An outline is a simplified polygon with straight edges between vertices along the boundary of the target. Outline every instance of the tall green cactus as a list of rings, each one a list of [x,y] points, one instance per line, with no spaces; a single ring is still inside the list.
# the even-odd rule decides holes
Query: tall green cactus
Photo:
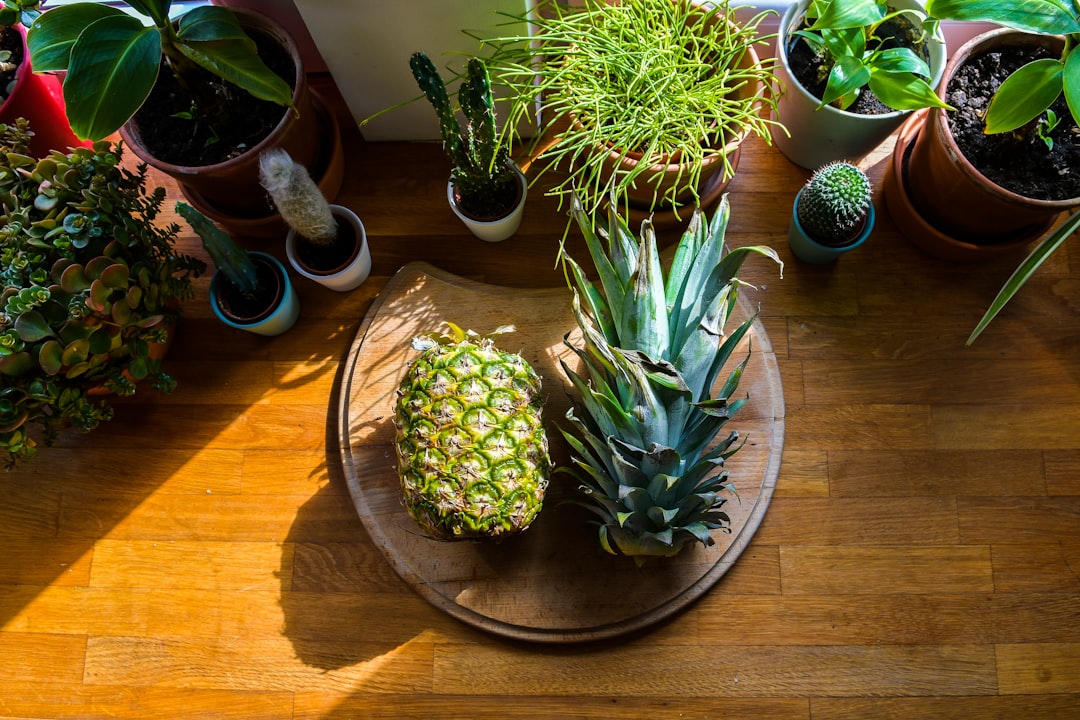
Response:
[[[815,171],[801,193],[797,208],[798,218],[804,229],[820,243],[826,245],[844,245],[857,235],[871,207],[871,184],[864,172],[856,166],[846,161],[826,163]]]
[[[461,126],[443,80],[430,58],[424,52],[415,52],[410,59],[410,67],[418,85],[438,115],[444,149],[454,165],[451,178],[461,195],[461,203],[468,212],[480,216],[491,216],[503,213],[515,194],[515,174],[509,163],[509,155],[497,128],[489,71],[482,59],[469,58],[466,75],[462,78],[458,91],[458,103],[466,123]]]

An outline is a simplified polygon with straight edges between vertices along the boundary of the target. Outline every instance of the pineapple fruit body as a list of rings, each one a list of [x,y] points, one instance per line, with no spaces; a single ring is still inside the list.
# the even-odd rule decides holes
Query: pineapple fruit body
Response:
[[[499,350],[492,341],[448,323],[450,334],[419,337],[413,344],[423,353],[410,364],[399,386],[395,408],[396,447],[403,502],[411,517],[431,537],[450,540],[496,537],[522,532],[529,526],[541,510],[551,469],[547,438],[542,421],[541,380],[535,371],[520,355]]]

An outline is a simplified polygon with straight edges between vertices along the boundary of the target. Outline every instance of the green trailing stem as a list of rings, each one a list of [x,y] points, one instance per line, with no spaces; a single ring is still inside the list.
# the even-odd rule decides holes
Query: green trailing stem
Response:
[[[798,218],[804,229],[823,245],[840,245],[850,240],[859,232],[871,206],[871,183],[863,171],[849,162],[839,161],[824,165],[816,170],[801,192],[797,207]]]

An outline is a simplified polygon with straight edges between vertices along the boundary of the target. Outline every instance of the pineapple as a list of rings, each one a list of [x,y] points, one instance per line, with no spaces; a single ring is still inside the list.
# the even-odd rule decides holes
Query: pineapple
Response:
[[[712,396],[714,384],[728,359],[751,326],[752,318],[727,335],[724,327],[735,305],[739,284],[736,274],[748,254],[760,253],[783,265],[775,251],[767,247],[742,247],[725,253],[724,236],[730,209],[725,195],[710,224],[698,208],[680,242],[665,282],[658,255],[655,234],[649,219],[642,223],[639,242],[629,231],[612,199],[607,233],[594,231],[577,202],[571,208],[586,240],[600,282],[597,288],[572,258],[566,258],[576,319],[583,336],[583,348],[571,347],[583,363],[579,373],[562,364],[576,394],[562,433],[571,448],[572,466],[563,469],[580,481],[581,503],[600,516],[599,543],[608,552],[633,556],[640,562],[647,556],[673,556],[692,540],[712,546],[711,530],[730,530],[730,519],[722,509],[732,491],[723,462],[740,448],[737,431],[714,443],[716,437],[745,400],[732,398],[749,355],[730,374],[716,396]]]
[[[524,531],[540,512],[551,470],[546,433],[542,424],[541,378],[521,356],[498,350],[491,339],[446,322],[449,332],[416,338],[412,345],[423,353],[410,364],[399,386],[395,409],[396,446],[403,501],[410,515],[429,536],[450,540],[501,536]],[[513,331],[513,326],[504,326],[492,334]]]

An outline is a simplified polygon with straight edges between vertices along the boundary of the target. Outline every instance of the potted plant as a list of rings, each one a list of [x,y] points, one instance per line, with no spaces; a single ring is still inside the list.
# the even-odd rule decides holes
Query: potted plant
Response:
[[[438,116],[444,149],[454,165],[447,185],[447,198],[453,212],[477,238],[492,242],[502,241],[513,235],[520,225],[527,193],[527,184],[524,174],[510,158],[506,140],[497,127],[489,71],[481,59],[473,57],[468,60],[466,74],[458,89],[459,105],[465,120],[464,127],[460,124],[450,100],[444,81],[428,55],[417,51],[410,57],[410,67],[414,78]]]
[[[269,149],[260,157],[260,182],[270,195],[275,206],[290,229],[286,238],[286,252],[291,265],[302,275],[336,291],[348,291],[356,288],[368,277],[371,267],[371,258],[364,227],[358,216],[350,209],[329,203],[304,167],[295,161],[283,149]]]
[[[934,91],[946,65],[946,44],[937,22],[929,18],[919,0],[848,0],[844,2],[801,0],[792,4],[781,19],[776,48],[776,75],[780,90],[775,117],[789,132],[776,135],[776,145],[791,161],[810,170],[833,160],[858,160],[879,145],[914,110],[944,104]]]
[[[724,239],[730,213],[726,195],[710,220],[696,208],[665,273],[662,269],[655,232],[647,219],[636,239],[619,213],[610,212],[607,227],[596,229],[576,201],[571,209],[585,237],[599,281],[595,283],[571,257],[566,260],[575,313],[583,340],[580,348],[566,342],[580,359],[578,371],[562,365],[574,388],[573,405],[562,433],[571,450],[571,465],[559,469],[580,482],[581,502],[598,515],[599,543],[606,551],[636,558],[674,555],[689,544],[713,545],[712,529],[730,529],[730,519],[724,507],[733,489],[723,465],[740,447],[737,431],[718,437],[745,401],[735,395],[747,360],[727,365],[754,321],[753,317],[733,329],[725,326],[735,308],[740,285],[737,275],[746,258],[759,253],[784,266],[773,249],[763,246],[748,246],[727,250]],[[730,371],[717,389],[717,383],[726,366]]]
[[[846,161],[834,161],[826,164],[817,169],[796,196],[789,228],[789,243],[794,254],[804,262],[822,264],[834,261],[841,255],[861,245],[869,236],[875,223],[875,212],[871,197],[872,189],[870,181],[860,168]]]
[[[230,327],[265,336],[276,336],[288,331],[295,323],[299,314],[299,302],[285,267],[279,260],[266,252],[245,250],[204,215],[186,203],[178,202],[175,209],[200,237],[204,248],[212,259],[215,269],[210,285],[210,306],[216,317]]]
[[[1075,5],[1046,0],[1027,2],[929,1],[927,11],[945,19],[992,21],[1005,27],[978,35],[959,49],[950,60],[941,87],[942,98],[957,108],[949,113],[934,107],[901,131],[885,185],[885,198],[892,216],[907,238],[935,256],[966,261],[1023,248],[1048,231],[1061,212],[1080,204],[1080,180],[1073,171],[1080,157],[1077,123],[1080,86],[1072,69],[1080,60],[1073,50],[1080,35],[1080,12]]]
[[[771,61],[760,61],[753,46],[769,39],[757,32],[765,12],[737,24],[729,15],[728,0],[707,4],[683,0],[643,0],[631,3],[609,3],[604,0],[586,0],[576,7],[548,1],[528,17],[532,32],[525,36],[510,36],[483,41],[493,49],[489,60],[496,83],[509,87],[511,103],[506,126],[511,130],[539,116],[532,153],[542,173],[553,169],[565,174],[549,192],[560,197],[574,192],[590,214],[612,196],[641,211],[671,210],[715,201],[735,172],[740,144],[751,132],[769,141],[774,122],[768,119],[773,102]]]
[[[170,19],[171,0],[131,0],[127,3],[136,16],[107,5],[79,2],[50,9],[34,21],[26,37],[36,72],[64,72],[64,95],[70,122],[78,137],[98,139],[118,130],[139,158],[176,179],[185,195],[194,203],[213,206],[220,214],[275,222],[274,213],[258,183],[258,155],[268,147],[282,146],[301,163],[320,172],[328,166],[333,129],[309,88],[295,43],[283,28],[255,12],[200,4],[174,19]]]
[[[147,190],[145,167],[133,172],[120,167],[120,150],[105,143],[53,152],[39,161],[28,156],[28,124],[22,119],[15,125],[0,125],[0,277],[4,282],[0,300],[0,449],[6,453],[9,466],[33,455],[39,438],[49,445],[67,424],[88,432],[114,413],[103,392],[132,395],[140,384],[171,393],[176,381],[161,368],[161,353],[181,312],[179,304],[193,294],[191,279],[206,269],[202,261],[175,252],[176,225],[161,227],[156,221],[165,196],[164,189]]]

